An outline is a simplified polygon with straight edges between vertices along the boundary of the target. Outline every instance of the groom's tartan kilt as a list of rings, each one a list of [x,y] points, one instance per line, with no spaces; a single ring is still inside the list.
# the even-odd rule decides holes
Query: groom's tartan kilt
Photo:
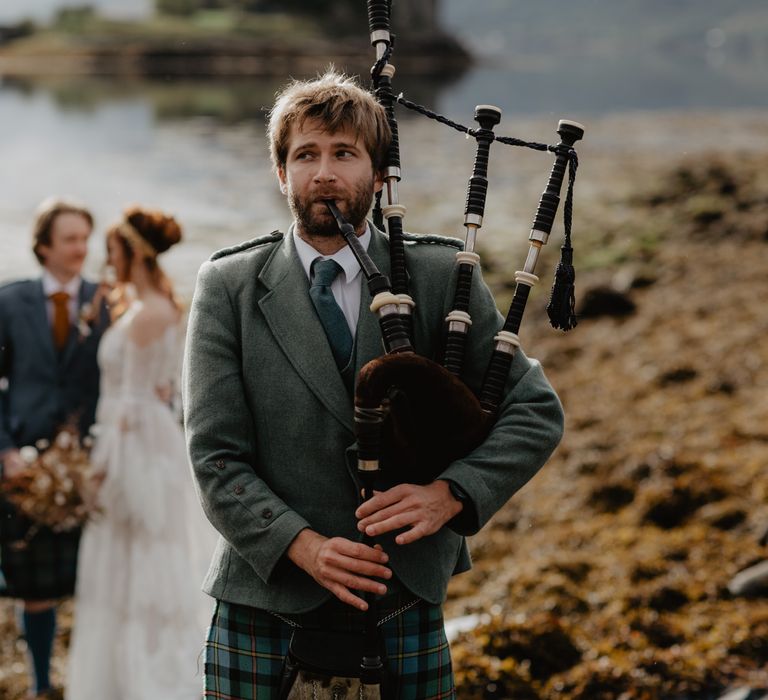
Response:
[[[0,498],[0,569],[3,575],[0,579],[0,596],[30,600],[44,600],[70,596],[74,593],[80,535],[80,528],[56,534],[48,527],[40,527],[23,548],[15,544],[23,540],[33,526],[32,522],[20,514],[7,500]]]
[[[289,624],[269,612],[218,600],[206,643],[205,662],[205,700],[277,700],[280,674],[292,631]],[[422,602],[380,625],[385,645],[387,670],[395,686],[395,697],[399,700],[447,700],[455,698],[450,652],[445,633],[441,607]],[[306,626],[308,618],[311,622],[313,613],[298,616],[284,616]],[[350,619],[361,614],[347,605]],[[387,615],[383,609],[380,620]]]

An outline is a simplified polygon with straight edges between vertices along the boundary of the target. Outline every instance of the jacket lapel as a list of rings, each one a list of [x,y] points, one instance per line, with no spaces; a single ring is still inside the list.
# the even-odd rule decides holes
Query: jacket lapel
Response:
[[[43,290],[42,279],[33,280],[29,288],[29,292],[26,296],[27,316],[29,322],[38,338],[40,350],[47,357],[47,366],[55,366],[58,361],[57,354],[54,347],[51,327],[48,319],[45,294]]]
[[[336,365],[323,328],[308,294],[309,282],[294,247],[292,231],[289,231],[278,248],[261,271],[259,279],[270,290],[258,303],[271,332],[288,360],[328,411],[348,429],[354,433],[352,403]]]
[[[79,322],[79,315],[81,312],[83,305],[91,300],[94,294],[97,285],[93,283],[83,280],[80,286],[77,309],[78,313],[78,318],[71,319],[70,329],[67,341],[62,352],[61,352],[59,361],[62,368],[70,362],[75,351],[80,343],[78,326]]]

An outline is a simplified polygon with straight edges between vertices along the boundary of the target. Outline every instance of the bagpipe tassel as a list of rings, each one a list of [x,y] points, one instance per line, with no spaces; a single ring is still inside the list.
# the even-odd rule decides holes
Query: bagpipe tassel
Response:
[[[549,302],[547,306],[547,311],[552,327],[566,331],[570,330],[578,324],[575,309],[575,270],[573,266],[573,248],[568,244],[561,246],[561,258],[556,269]]]
[[[375,203],[372,212],[373,225],[380,231],[385,231],[385,226],[383,212],[381,202],[382,196],[382,192],[381,190],[375,194]]]

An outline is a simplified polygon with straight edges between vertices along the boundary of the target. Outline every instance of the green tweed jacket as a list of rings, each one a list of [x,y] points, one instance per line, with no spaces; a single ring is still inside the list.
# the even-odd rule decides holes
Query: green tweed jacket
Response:
[[[335,364],[322,327],[308,294],[309,283],[294,248],[293,236],[276,233],[218,253],[201,267],[192,305],[185,357],[184,390],[186,431],[193,472],[204,511],[221,535],[203,590],[219,599],[284,613],[297,613],[314,609],[332,595],[283,555],[295,536],[307,526],[324,535],[360,540],[354,515],[358,501],[352,401]],[[478,531],[545,463],[563,435],[563,408],[538,363],[517,352],[497,422],[482,446],[449,466],[443,475],[460,485],[472,501],[474,515],[460,533],[446,527],[431,536],[406,546],[395,545],[391,536],[380,539],[393,570],[408,589],[431,603],[443,602],[450,576],[470,567],[464,536]],[[414,346],[420,354],[433,358],[453,299],[455,254],[461,243],[457,240],[415,235],[406,243],[411,291],[417,304],[414,317]],[[465,380],[477,391],[502,319],[478,271],[473,283],[471,311],[473,322],[467,351]],[[356,341],[356,369],[383,353],[378,321],[368,309],[371,297],[363,283]],[[388,240],[375,229],[368,251],[380,270],[389,275]]]

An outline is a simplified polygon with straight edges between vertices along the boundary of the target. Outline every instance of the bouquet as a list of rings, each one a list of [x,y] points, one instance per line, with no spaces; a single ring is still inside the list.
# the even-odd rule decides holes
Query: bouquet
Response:
[[[27,464],[25,471],[0,482],[0,488],[5,496],[21,513],[32,521],[33,526],[24,539],[27,543],[43,525],[57,532],[64,532],[80,526],[100,512],[96,502],[96,494],[101,480],[89,462],[90,437],[85,438],[81,443],[77,430],[68,427],[61,430],[52,442],[41,440],[34,446],[27,446],[20,449],[20,455]]]

